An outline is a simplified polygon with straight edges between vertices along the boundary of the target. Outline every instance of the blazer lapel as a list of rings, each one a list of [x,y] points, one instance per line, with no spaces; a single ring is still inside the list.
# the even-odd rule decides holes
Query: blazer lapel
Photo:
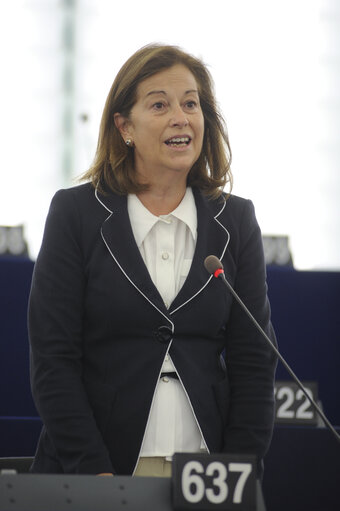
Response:
[[[96,192],[97,199],[108,212],[108,216],[102,225],[101,229],[101,233],[103,240],[111,255],[114,263],[118,266],[124,275],[139,292],[158,309],[163,313],[168,312],[161,297],[151,278],[135,241],[130,222],[127,207],[127,197],[110,194],[103,196]]]
[[[104,196],[96,192],[96,198],[107,211],[108,215],[101,228],[102,237],[114,261],[131,284],[165,316],[173,313],[194,298],[207,284],[211,278],[204,266],[204,260],[209,255],[216,255],[221,260],[229,242],[229,232],[219,221],[218,217],[225,207],[225,202],[222,198],[218,200],[210,200],[204,197],[199,190],[193,189],[197,210],[198,230],[197,243],[191,267],[185,283],[167,311],[162,299],[149,274],[134,238],[127,210],[127,197],[110,194]]]
[[[193,188],[197,211],[197,219],[198,223],[197,228],[198,233],[196,247],[191,267],[185,283],[172,303],[170,309],[170,313],[173,313],[194,298],[207,284],[212,277],[207,271],[204,266],[204,260],[209,255],[215,255],[221,260],[229,243],[230,236],[228,230],[220,223],[218,218],[225,206],[225,202],[223,198],[216,200],[210,200],[203,196],[199,190]]]

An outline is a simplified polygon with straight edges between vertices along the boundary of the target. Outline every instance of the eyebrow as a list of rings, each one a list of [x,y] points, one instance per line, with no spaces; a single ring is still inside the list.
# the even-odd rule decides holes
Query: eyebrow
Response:
[[[147,93],[145,97],[147,97],[154,94],[162,94],[167,95],[166,91],[162,90],[155,90]],[[185,95],[192,93],[196,93],[198,96],[198,90],[194,89],[192,89],[185,91]]]

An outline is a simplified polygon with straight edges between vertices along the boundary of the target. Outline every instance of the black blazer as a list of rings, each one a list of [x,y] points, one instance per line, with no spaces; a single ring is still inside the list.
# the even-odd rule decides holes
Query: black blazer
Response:
[[[169,352],[184,387],[203,436],[210,452],[256,453],[260,461],[267,449],[272,435],[274,402],[273,385],[276,360],[247,317],[221,282],[208,274],[203,264],[204,258],[213,253],[223,261],[226,276],[267,333],[274,339],[271,324],[261,235],[251,202],[234,196],[227,199],[209,200],[194,188],[198,219],[197,244],[190,272],[182,288],[168,310],[153,283],[134,240],[127,209],[127,197],[98,194],[90,183],[58,192],[52,201],[46,224],[42,246],[35,266],[29,304],[29,334],[31,346],[31,376],[33,397],[44,424],[33,466],[32,472],[132,474],[136,466],[153,397],[165,355]]]

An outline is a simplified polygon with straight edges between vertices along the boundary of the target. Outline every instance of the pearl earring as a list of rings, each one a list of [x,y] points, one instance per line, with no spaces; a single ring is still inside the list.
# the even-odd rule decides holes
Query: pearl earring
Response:
[[[133,143],[134,142],[130,139],[127,139],[125,142],[125,143],[128,147],[132,147]]]

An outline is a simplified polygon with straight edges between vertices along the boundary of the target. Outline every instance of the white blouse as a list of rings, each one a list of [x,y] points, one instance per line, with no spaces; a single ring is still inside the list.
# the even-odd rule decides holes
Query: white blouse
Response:
[[[197,214],[195,202],[191,188],[187,188],[186,193],[178,207],[168,215],[155,216],[143,205],[136,195],[128,195],[128,211],[135,240],[152,279],[164,301],[167,309],[180,290],[189,272],[195,249],[197,234]],[[154,456],[171,457],[174,452],[195,452],[207,450],[188,398],[180,380],[169,378],[159,379],[156,389],[150,412],[141,450],[140,456]],[[161,372],[171,372],[176,371],[169,354],[165,356]]]

